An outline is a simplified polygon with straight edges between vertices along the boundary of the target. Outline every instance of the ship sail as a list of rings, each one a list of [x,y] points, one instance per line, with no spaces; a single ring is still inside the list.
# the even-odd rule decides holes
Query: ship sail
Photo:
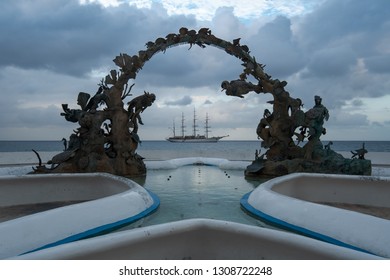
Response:
[[[185,124],[184,113],[182,113],[181,124],[181,136],[177,136],[176,133],[175,127],[175,123],[173,123],[173,136],[166,139],[167,141],[174,142],[185,142],[192,143],[213,142],[217,142],[221,139],[225,137],[228,137],[229,135],[224,136],[210,137],[209,136],[210,128],[209,123],[209,119],[208,114],[206,114],[205,125],[205,133],[204,135],[200,135],[196,132],[198,132],[198,127],[197,123],[196,112],[194,108],[194,112],[192,128],[192,135],[185,135]]]

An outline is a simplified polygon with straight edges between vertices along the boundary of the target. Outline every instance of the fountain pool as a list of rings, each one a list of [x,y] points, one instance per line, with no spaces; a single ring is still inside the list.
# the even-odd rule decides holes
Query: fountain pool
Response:
[[[160,198],[160,207],[156,212],[144,219],[142,226],[152,225],[192,218],[206,218],[230,221],[246,224],[267,227],[263,222],[250,216],[241,209],[240,204],[240,200],[243,195],[251,191],[261,183],[266,180],[258,180],[250,181],[244,178],[244,173],[245,167],[249,162],[236,162],[224,160],[202,158],[192,159],[171,160],[155,162],[147,164],[148,168],[147,177],[143,180],[132,179],[154,193]],[[129,225],[126,229],[135,225]]]

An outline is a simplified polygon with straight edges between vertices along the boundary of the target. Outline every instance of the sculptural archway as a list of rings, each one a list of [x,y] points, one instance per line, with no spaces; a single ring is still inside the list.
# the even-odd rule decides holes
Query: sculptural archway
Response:
[[[96,93],[93,97],[86,93],[80,92],[78,96],[78,103],[81,109],[70,109],[67,104],[63,104],[63,115],[69,122],[78,122],[80,126],[71,137],[67,150],[53,158],[51,169],[41,165],[35,168],[35,172],[107,172],[124,176],[141,175],[147,172],[142,158],[136,152],[139,143],[138,124],[143,122],[140,115],[147,107],[151,106],[155,99],[155,94],[146,92],[127,103],[128,109],[124,109],[124,99],[130,95],[132,86],[128,84],[129,80],[134,80],[146,62],[159,52],[164,52],[169,48],[183,44],[202,47],[212,46],[222,49],[228,54],[236,57],[241,60],[244,67],[243,72],[239,74],[237,80],[221,82],[221,86],[227,95],[242,98],[249,92],[264,93],[270,93],[273,97],[273,112],[266,110],[263,117],[257,127],[257,134],[263,141],[263,147],[268,149],[266,154],[259,156],[249,169],[249,173],[263,172],[267,176],[276,176],[294,172],[295,168],[291,169],[291,162],[281,164],[282,161],[297,159],[308,161],[318,161],[322,156],[319,138],[324,131],[322,126],[327,110],[320,104],[307,114],[301,110],[302,101],[291,97],[285,89],[287,82],[274,79],[264,72],[264,66],[256,61],[251,55],[248,47],[240,44],[240,38],[229,42],[214,36],[208,28],[202,28],[197,31],[181,27],[178,34],[172,33],[166,36],[146,43],[146,49],[139,51],[137,55],[119,54],[113,61],[119,67],[119,71],[113,70],[102,80]],[[302,148],[297,146],[292,139],[297,127],[301,127],[300,140],[308,136],[309,142]],[[252,76],[258,82],[254,84],[247,81],[248,76]],[[102,104],[106,105],[104,110],[99,109]],[[265,157],[270,164],[267,168]],[[278,165],[271,164],[277,160]]]

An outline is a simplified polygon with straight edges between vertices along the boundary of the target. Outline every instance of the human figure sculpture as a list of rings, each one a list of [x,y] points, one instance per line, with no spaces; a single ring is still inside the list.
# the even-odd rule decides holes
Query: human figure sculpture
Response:
[[[128,107],[128,112],[129,118],[132,122],[134,127],[133,132],[133,133],[137,133],[138,129],[138,123],[142,125],[143,125],[142,119],[140,115],[146,108],[152,105],[156,98],[155,94],[144,91],[144,95],[143,95],[136,97],[129,102],[127,103]]]
[[[79,121],[82,116],[85,112],[84,110],[78,109],[70,109],[68,106],[68,104],[62,104],[62,108],[64,112],[60,113],[61,116],[65,116],[64,117],[67,121],[75,123]]]
[[[263,140],[262,145],[262,147],[269,148],[274,142],[273,138],[271,136],[270,131],[271,123],[273,120],[273,116],[271,112],[267,109],[265,109],[263,115],[263,117],[258,124],[256,132],[258,136],[258,139],[262,139]]]
[[[243,94],[244,95],[252,91],[254,91],[258,93],[260,93],[262,89],[260,85],[255,85],[250,82],[247,82],[243,80],[235,80],[233,81],[223,81],[221,84],[222,90],[220,91],[226,91],[226,95],[235,96],[242,98],[244,98]]]
[[[328,121],[329,117],[329,113],[327,108],[323,105],[322,104],[322,99],[320,96],[316,95],[314,98],[315,104],[313,108],[306,112],[305,117],[306,115],[307,126],[309,129],[309,140],[312,139],[319,139],[322,134],[326,134],[326,130],[323,126],[324,122],[324,120]]]
[[[83,111],[86,111],[86,107],[88,103],[88,101],[90,98],[90,94],[83,92],[79,92],[77,100],[77,104],[80,106]]]

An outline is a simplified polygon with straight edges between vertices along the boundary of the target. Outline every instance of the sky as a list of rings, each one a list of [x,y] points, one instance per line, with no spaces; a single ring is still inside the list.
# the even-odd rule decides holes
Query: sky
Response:
[[[314,95],[320,95],[331,116],[324,126],[328,131],[321,140],[390,140],[390,2],[386,0],[259,0],[255,1],[235,0],[192,1],[184,0],[1,0],[0,5],[0,126],[0,140],[58,140],[69,137],[78,124],[67,122],[61,115],[61,104],[69,104],[70,108],[78,109],[77,96],[79,92],[95,93],[101,79],[117,66],[111,61],[121,53],[133,55],[146,48],[144,43],[177,31],[182,27],[198,30],[203,27],[209,28],[215,36],[228,41],[241,38],[240,43],[248,46],[256,61],[265,65],[265,72],[275,78],[289,82],[285,88],[292,97],[303,100],[305,111],[314,106]],[[199,130],[202,135],[206,112],[210,117],[211,136],[230,135],[226,140],[257,140],[256,127],[266,108],[271,109],[271,95],[250,93],[243,99],[224,95],[220,86],[223,80],[236,80],[242,71],[241,61],[220,49],[209,46],[204,49],[182,45],[157,54],[145,64],[133,82],[132,95],[126,102],[146,91],[156,93],[156,102],[142,113],[143,124],[138,131],[141,140],[162,140],[172,135],[173,121],[178,131],[182,112],[186,117],[187,133],[191,133],[191,119],[196,108]]]

